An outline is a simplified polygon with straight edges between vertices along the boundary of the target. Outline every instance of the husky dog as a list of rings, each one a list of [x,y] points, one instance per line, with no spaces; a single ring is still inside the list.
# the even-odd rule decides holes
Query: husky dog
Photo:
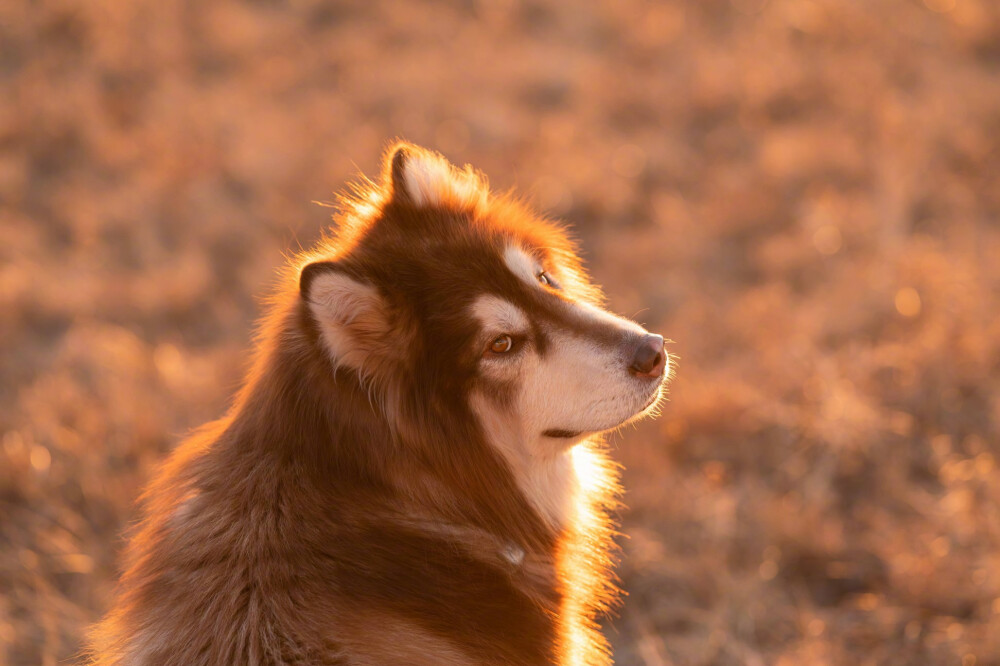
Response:
[[[345,198],[337,233],[294,261],[261,329],[255,363],[229,414],[199,431],[173,454],[145,494],[143,517],[130,538],[116,603],[93,634],[93,664],[409,664],[608,664],[611,660],[596,619],[614,601],[610,510],[619,491],[616,470],[603,453],[598,435],[657,409],[670,368],[663,338],[606,311],[564,231],[509,197],[491,194],[478,172],[452,166],[439,155],[406,143],[389,150],[380,182],[366,182]]]

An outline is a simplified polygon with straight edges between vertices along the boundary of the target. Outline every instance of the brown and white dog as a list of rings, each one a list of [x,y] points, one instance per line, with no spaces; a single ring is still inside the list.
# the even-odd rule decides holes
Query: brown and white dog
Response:
[[[662,338],[605,311],[564,231],[507,197],[494,196],[472,168],[457,169],[435,153],[401,143],[388,153],[381,182],[364,184],[346,199],[337,235],[295,261],[262,327],[255,364],[229,415],[199,431],[174,453],[145,495],[143,518],[131,537],[116,604],[94,631],[92,661],[97,664],[606,664],[612,661],[595,620],[614,600],[609,512],[618,491],[617,473],[600,448],[599,434],[657,409],[669,371]]]

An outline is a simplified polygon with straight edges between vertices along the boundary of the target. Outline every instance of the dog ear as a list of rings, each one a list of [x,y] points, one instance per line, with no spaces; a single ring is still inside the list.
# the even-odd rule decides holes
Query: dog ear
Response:
[[[484,179],[469,166],[460,169],[455,167],[439,154],[402,141],[395,145],[389,152],[384,169],[391,200],[417,207],[453,206],[461,208],[474,208],[486,202],[488,189]]]
[[[389,181],[393,199],[397,201],[413,201],[407,190],[406,177],[406,173],[407,163],[412,160],[414,152],[410,144],[400,143],[393,148],[388,159],[389,173]]]
[[[388,305],[376,287],[353,278],[335,262],[322,261],[306,265],[300,273],[300,293],[320,331],[322,340],[337,365],[346,365],[369,375],[385,358],[392,326]]]

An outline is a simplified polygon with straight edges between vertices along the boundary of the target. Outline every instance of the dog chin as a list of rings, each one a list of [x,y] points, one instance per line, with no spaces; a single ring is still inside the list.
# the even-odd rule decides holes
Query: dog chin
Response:
[[[662,395],[665,382],[658,385],[645,404],[632,418],[644,416],[653,410],[660,399]]]
[[[614,430],[630,423],[640,420],[653,413],[656,409],[663,394],[664,381],[656,386],[656,387],[642,405],[641,407],[615,424],[593,432],[601,432]]]
[[[589,428],[576,428],[572,429],[560,428],[547,429],[541,434],[545,437],[568,441],[578,440],[593,434],[611,431],[630,423],[646,417],[654,411],[662,395],[663,385],[662,382],[651,394],[642,407],[614,423],[604,426]]]

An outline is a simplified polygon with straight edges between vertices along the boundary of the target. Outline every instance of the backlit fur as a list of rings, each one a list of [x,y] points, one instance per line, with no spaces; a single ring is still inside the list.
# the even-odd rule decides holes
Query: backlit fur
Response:
[[[193,435],[174,452],[143,497],[143,518],[130,536],[116,602],[92,635],[94,664],[607,664],[611,658],[596,621],[615,601],[611,512],[619,491],[616,468],[604,454],[600,434],[657,408],[667,374],[643,376],[627,370],[633,349],[646,333],[638,324],[605,313],[564,231],[510,198],[491,196],[482,177],[470,168],[457,169],[435,153],[402,143],[389,150],[381,180],[364,183],[345,199],[337,233],[292,261],[259,332],[255,363],[229,414]],[[498,354],[492,342],[507,334],[516,343]]]

